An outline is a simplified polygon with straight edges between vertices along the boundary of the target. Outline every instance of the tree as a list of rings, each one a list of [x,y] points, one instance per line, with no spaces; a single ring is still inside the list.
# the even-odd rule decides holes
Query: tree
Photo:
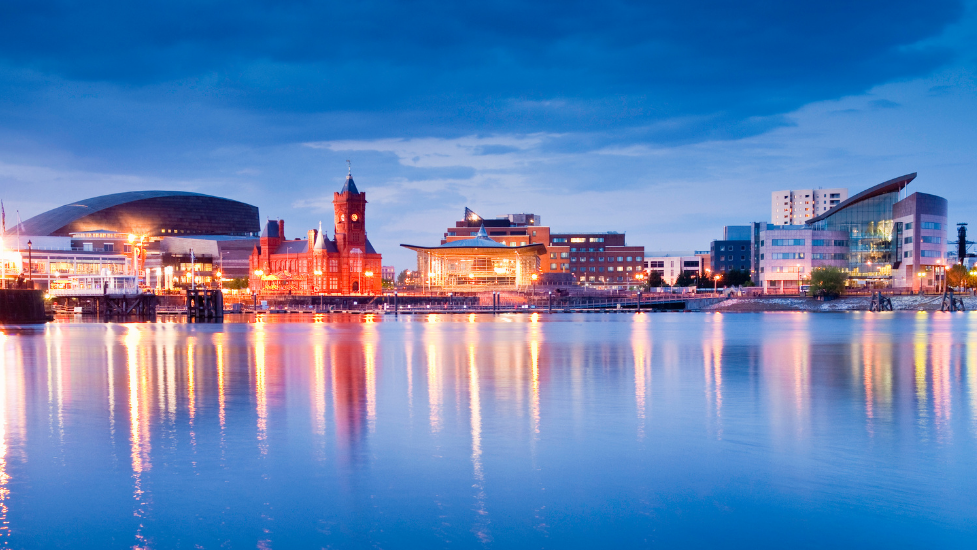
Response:
[[[408,269],[403,269],[398,275],[396,280],[397,284],[401,285],[405,284],[410,272]]]
[[[733,269],[724,273],[720,283],[723,286],[732,287],[743,286],[751,281],[750,272],[746,270]]]
[[[837,267],[821,267],[812,269],[810,277],[809,296],[831,296],[835,297],[841,295],[844,291],[848,276],[847,272]]]
[[[947,284],[951,287],[965,287],[969,286],[971,276],[966,267],[960,264],[956,264],[946,271]]]
[[[248,278],[234,278],[223,282],[223,287],[229,289],[244,289],[248,288]]]
[[[686,287],[691,286],[695,284],[695,279],[692,274],[692,272],[687,271],[683,271],[677,278],[673,286],[682,287]]]
[[[664,285],[664,282],[662,277],[661,272],[653,270],[648,273],[647,286],[649,288],[660,287]]]

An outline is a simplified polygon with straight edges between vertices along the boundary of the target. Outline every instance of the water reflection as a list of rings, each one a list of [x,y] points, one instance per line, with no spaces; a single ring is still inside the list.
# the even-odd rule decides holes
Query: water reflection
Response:
[[[790,524],[809,519],[837,532],[859,531],[865,518],[889,517],[909,505],[916,515],[901,520],[932,536],[937,525],[951,525],[955,533],[975,536],[972,464],[977,442],[977,315],[969,314],[742,315],[486,315],[350,318],[320,317],[316,322],[239,325],[64,325],[22,334],[0,333],[0,537],[15,547],[52,547],[67,523],[104,517],[90,535],[93,546],[176,547],[389,547],[410,539],[419,545],[580,546],[711,546],[744,544],[736,529],[774,515]],[[803,540],[787,529],[776,535],[792,545],[832,543],[817,532]],[[598,510],[608,523],[568,521],[582,511]],[[712,539],[701,525],[717,526],[730,540]],[[881,545],[901,542],[872,530]],[[413,415],[415,391],[422,410]]]

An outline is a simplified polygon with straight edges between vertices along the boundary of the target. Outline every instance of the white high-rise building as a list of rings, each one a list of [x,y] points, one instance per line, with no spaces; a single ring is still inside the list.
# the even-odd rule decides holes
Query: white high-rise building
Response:
[[[809,219],[819,216],[848,198],[848,188],[832,188],[830,189],[809,189],[776,191],[772,193],[771,210],[771,222],[775,225],[802,225]]]

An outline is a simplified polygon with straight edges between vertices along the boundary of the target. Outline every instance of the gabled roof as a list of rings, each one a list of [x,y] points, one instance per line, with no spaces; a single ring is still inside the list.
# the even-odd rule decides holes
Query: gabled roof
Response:
[[[901,191],[904,188],[917,176],[917,173],[913,173],[889,180],[874,186],[846,199],[826,212],[805,222],[807,226],[827,218],[847,207],[862,201],[884,194]]]
[[[309,252],[309,244],[307,239],[301,239],[303,240],[291,241],[286,241],[280,244],[278,248],[275,252],[277,254],[301,254]]]

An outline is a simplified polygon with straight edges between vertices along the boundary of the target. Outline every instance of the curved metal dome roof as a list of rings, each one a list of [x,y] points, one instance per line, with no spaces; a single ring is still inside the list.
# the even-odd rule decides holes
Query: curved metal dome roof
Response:
[[[18,229],[23,235],[53,236],[100,229],[149,235],[176,234],[242,235],[255,233],[259,230],[258,207],[229,199],[192,192],[151,190],[110,194],[73,202],[37,215],[23,222]]]

